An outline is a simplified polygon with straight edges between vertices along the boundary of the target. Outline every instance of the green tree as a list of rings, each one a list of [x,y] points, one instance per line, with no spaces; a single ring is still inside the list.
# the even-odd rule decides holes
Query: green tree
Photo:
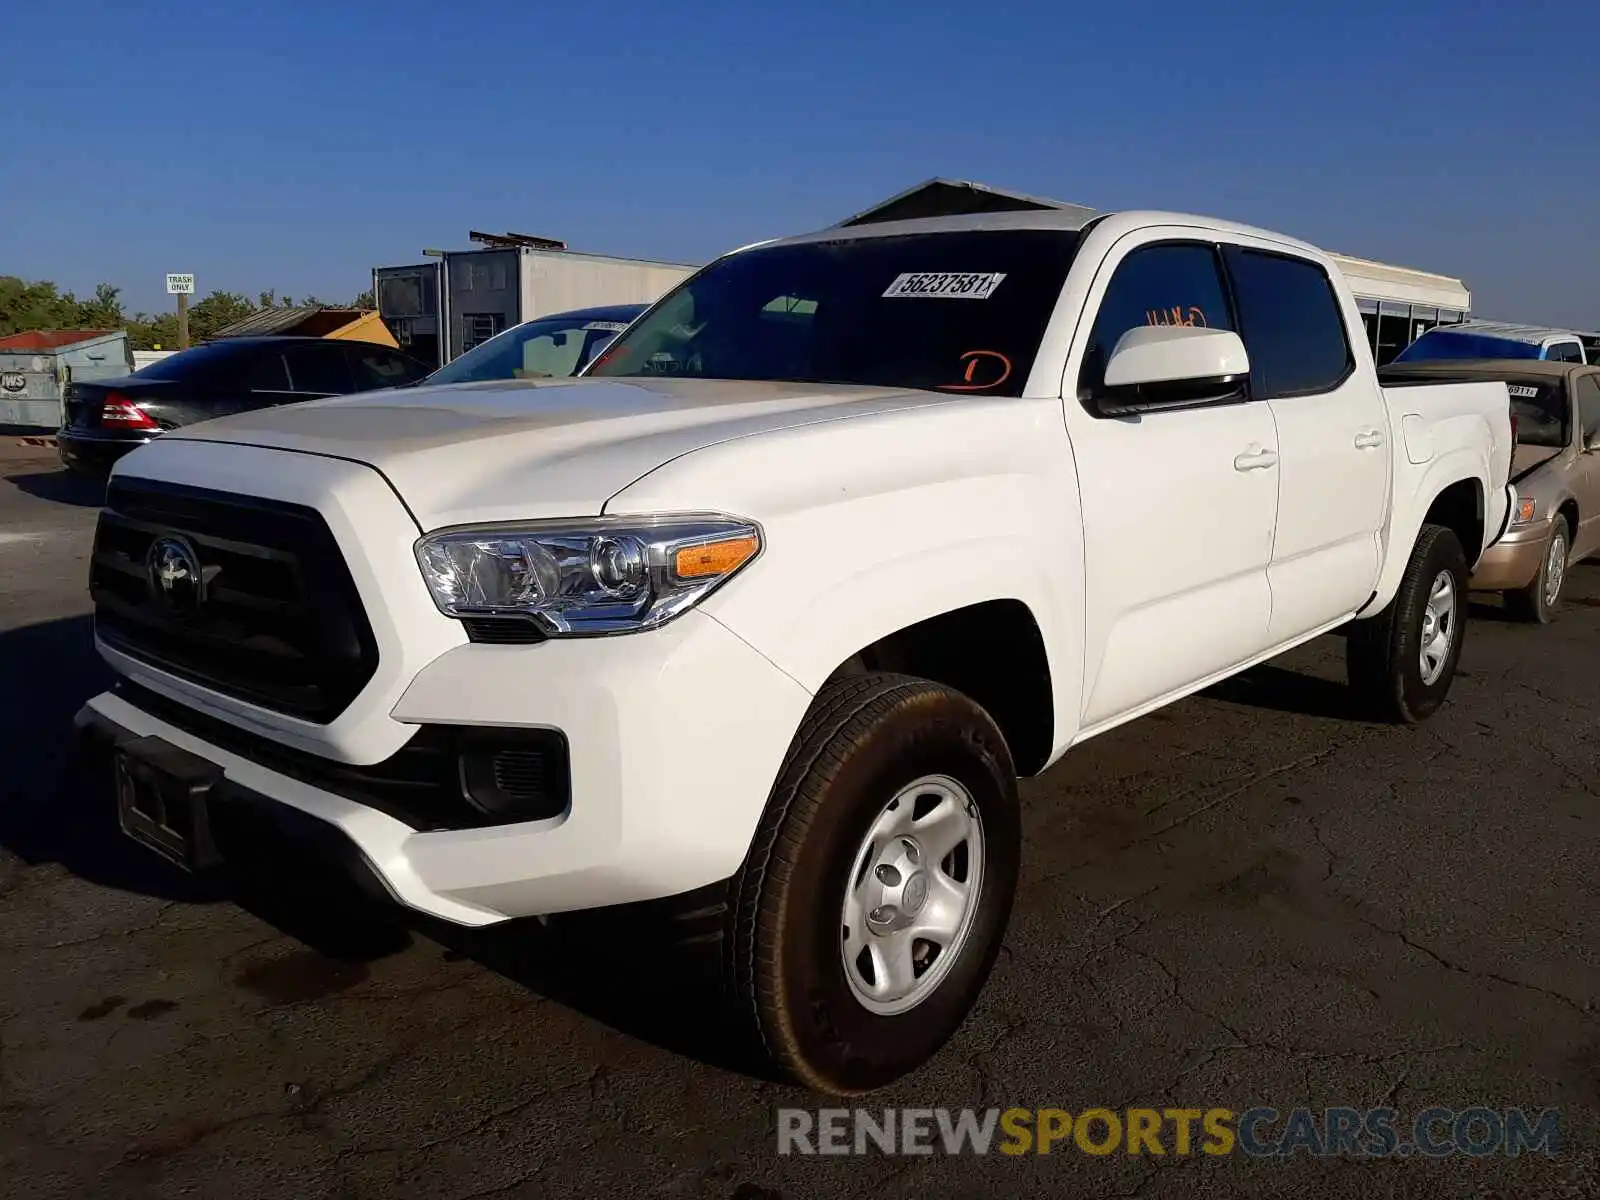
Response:
[[[79,320],[88,327],[107,329],[121,329],[126,319],[120,299],[120,289],[107,283],[97,285],[92,299],[79,302]]]
[[[131,349],[178,349],[178,322],[174,311],[127,315],[122,306],[121,289],[109,283],[100,283],[90,298],[79,300],[72,292],[62,292],[53,281],[29,281],[13,275],[0,275],[0,336],[35,329],[126,329]],[[202,342],[220,329],[263,308],[295,307],[295,301],[289,296],[279,297],[275,290],[261,291],[253,302],[244,294],[215,291],[189,307],[191,344]],[[359,293],[349,307],[370,309],[376,307],[371,289]],[[325,303],[310,295],[301,300],[300,305],[317,305]]]
[[[258,306],[242,294],[216,290],[189,307],[189,327],[191,346],[206,340],[219,330],[258,311]],[[141,313],[127,323],[131,349],[178,349],[180,341],[177,317],[175,311],[156,314]]]
[[[28,281],[16,276],[0,275],[0,335],[36,329],[120,328],[125,320],[119,297],[119,289],[104,283],[97,285],[93,299],[80,301],[70,292],[61,292],[55,283],[48,281]]]
[[[141,350],[161,349],[174,350],[180,348],[176,313],[149,314],[139,313],[126,324],[130,349]]]

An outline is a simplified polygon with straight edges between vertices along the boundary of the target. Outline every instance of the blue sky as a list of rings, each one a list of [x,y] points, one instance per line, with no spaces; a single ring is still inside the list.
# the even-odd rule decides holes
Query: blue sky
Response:
[[[367,286],[371,266],[415,260],[423,246],[466,246],[469,228],[546,233],[583,250],[695,262],[747,241],[824,225],[933,174],[966,178],[1105,208],[1168,207],[1262,224],[1339,251],[1456,274],[1473,288],[1478,314],[1600,328],[1600,157],[1591,131],[1600,90],[1592,15],[1582,3],[1398,0],[1314,5],[1199,3],[914,5],[862,0],[795,3],[424,4],[403,0],[200,5],[169,0],[54,0],[7,11],[0,109],[6,116],[5,184],[0,189],[0,270],[87,291],[102,279],[120,285],[131,308],[163,307],[162,273],[193,270],[200,287],[346,298]]]

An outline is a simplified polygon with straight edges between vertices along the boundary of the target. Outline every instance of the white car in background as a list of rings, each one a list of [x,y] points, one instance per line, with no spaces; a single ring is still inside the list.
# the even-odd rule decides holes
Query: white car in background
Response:
[[[607,345],[648,307],[642,303],[588,308],[553,314],[520,323],[475,346],[411,387],[464,383],[480,383],[524,379],[564,378],[576,375],[603,352]]]

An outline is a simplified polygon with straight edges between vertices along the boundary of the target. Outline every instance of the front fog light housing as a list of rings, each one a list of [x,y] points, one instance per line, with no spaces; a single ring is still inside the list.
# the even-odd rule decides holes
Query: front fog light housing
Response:
[[[551,636],[620,633],[657,626],[693,607],[755,558],[762,548],[762,533],[755,523],[718,514],[675,517],[608,518],[452,529],[424,536],[415,546],[419,566],[436,605],[450,617],[519,617],[532,619]]]

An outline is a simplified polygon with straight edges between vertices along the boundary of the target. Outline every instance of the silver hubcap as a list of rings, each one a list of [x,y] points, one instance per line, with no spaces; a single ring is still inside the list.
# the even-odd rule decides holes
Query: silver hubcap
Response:
[[[903,788],[879,814],[855,856],[841,910],[841,951],[846,978],[857,1000],[868,1010],[883,1016],[909,1011],[933,993],[958,959],[969,934],[982,885],[984,835],[978,808],[967,789],[951,777],[927,776]]]
[[[1447,571],[1441,571],[1433,582],[1423,616],[1420,658],[1422,683],[1432,686],[1442,674],[1449,656],[1456,628],[1457,612],[1457,597],[1454,577]]]
[[[1566,552],[1566,541],[1559,533],[1553,536],[1547,558],[1545,572],[1544,601],[1547,608],[1553,607],[1557,602],[1564,579]]]

